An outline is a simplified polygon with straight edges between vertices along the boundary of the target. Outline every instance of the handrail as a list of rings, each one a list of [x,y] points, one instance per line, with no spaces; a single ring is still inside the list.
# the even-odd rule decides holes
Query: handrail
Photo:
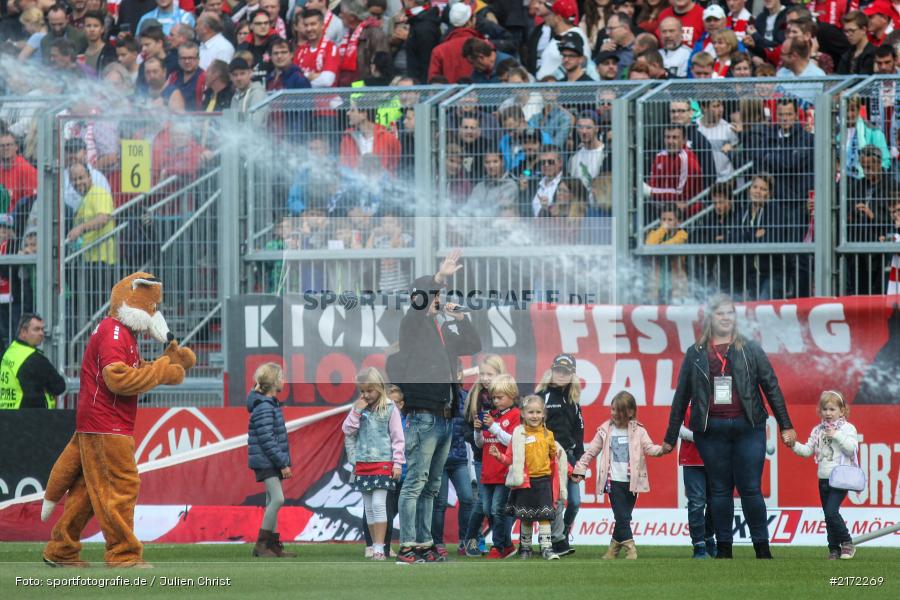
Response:
[[[122,213],[127,209],[136,204],[144,200],[146,197],[164,187],[177,180],[176,176],[172,175],[164,180],[159,182],[148,191],[142,193],[113,210],[112,215],[114,217]]]
[[[112,230],[93,241],[88,245],[81,248],[75,252],[65,257],[65,264],[69,263],[79,256],[94,248],[113,236],[119,233],[128,227],[129,222],[127,221],[118,225]]]
[[[197,179],[188,185],[173,192],[168,196],[148,207],[146,212],[154,212],[175,198],[191,189],[192,189],[207,179],[214,175],[218,175],[221,168],[221,166],[214,168],[208,173]],[[176,175],[171,177],[177,179]]]
[[[682,222],[682,227],[686,227],[691,225],[701,217],[707,214],[714,209],[714,205],[709,205],[696,214]],[[745,190],[749,188],[752,184],[750,181],[732,191],[732,197],[738,196]]]
[[[185,344],[204,327],[215,314],[221,311],[222,307],[222,302],[219,302],[209,311],[191,331],[179,340],[179,344],[183,345]]]
[[[186,231],[212,203],[214,203],[221,194],[221,190],[216,190],[210,197],[201,207],[197,209],[191,217],[182,224],[162,246],[159,253],[163,253],[168,250],[178,237]]]

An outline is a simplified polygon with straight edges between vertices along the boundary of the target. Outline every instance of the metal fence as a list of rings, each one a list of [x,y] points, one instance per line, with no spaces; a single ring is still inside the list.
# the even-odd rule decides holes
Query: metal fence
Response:
[[[886,293],[891,276],[891,267],[900,237],[900,118],[897,110],[900,105],[900,77],[885,77],[865,81],[847,90],[840,98],[837,134],[835,140],[840,168],[839,201],[833,206],[839,221],[837,259],[839,279],[837,289],[841,294],[862,295]]]
[[[97,322],[109,311],[109,292],[115,282],[133,271],[149,271],[165,283],[163,311],[171,330],[182,343],[189,344],[198,355],[198,364],[191,373],[192,378],[220,376],[222,363],[219,335],[222,301],[218,292],[220,175],[220,117],[204,115],[171,116],[72,114],[66,111],[56,117],[54,125],[54,156],[59,158],[51,201],[54,208],[54,232],[59,245],[59,264],[54,329],[57,340],[57,358],[68,376],[76,376],[85,346]],[[141,339],[142,355],[149,358],[160,354],[159,344]]]
[[[222,401],[223,351],[228,339],[220,318],[224,301],[233,294],[385,290],[406,286],[413,276],[433,271],[441,256],[462,247],[464,267],[451,284],[461,292],[553,291],[558,301],[685,303],[721,289],[747,300],[815,295],[885,293],[891,267],[900,274],[900,219],[896,77],[779,82],[769,79],[644,83],[373,88],[280,92],[248,114],[170,116],[75,114],[59,99],[0,97],[0,117],[14,136],[14,152],[34,168],[36,183],[15,205],[6,241],[0,239],[0,327],[8,338],[21,310],[37,310],[47,317],[51,355],[68,377],[76,377],[86,338],[107,309],[108,289],[121,275],[143,267],[166,281],[165,313],[175,335],[198,351],[199,363],[185,389],[161,389],[143,401],[149,405],[214,405]],[[124,192],[122,140],[148,143],[152,162],[148,192]],[[96,191],[95,173],[107,181],[108,195]],[[148,343],[144,356],[155,356],[161,348]],[[78,166],[87,163],[88,185]]]

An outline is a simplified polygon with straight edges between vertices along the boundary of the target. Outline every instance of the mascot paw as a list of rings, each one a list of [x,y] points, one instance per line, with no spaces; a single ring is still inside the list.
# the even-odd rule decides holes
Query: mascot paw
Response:
[[[51,516],[55,509],[57,502],[49,501],[51,500],[44,499],[41,511],[41,521],[46,522]]]
[[[161,384],[166,385],[179,385],[184,381],[185,371],[181,365],[169,364],[165,369]]]
[[[169,356],[171,365],[179,365],[185,370],[192,368],[196,363],[196,357],[192,350],[186,347],[180,347],[177,341],[173,340],[169,344],[164,352],[164,356]]]

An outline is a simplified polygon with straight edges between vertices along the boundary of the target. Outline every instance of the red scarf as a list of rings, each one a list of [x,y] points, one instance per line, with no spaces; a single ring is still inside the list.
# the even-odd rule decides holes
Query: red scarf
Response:
[[[358,48],[360,39],[364,30],[370,26],[376,26],[380,21],[373,17],[369,17],[358,25],[351,36],[349,32],[345,35],[340,45],[339,51],[342,58],[341,63],[341,71],[352,72],[356,72],[358,68]]]
[[[324,53],[327,45],[324,35],[319,41],[317,46],[314,51],[315,53],[315,72],[321,72],[324,65]],[[294,63],[303,69],[303,65],[308,54],[312,53],[311,45],[307,42],[306,44],[297,47],[294,58]]]

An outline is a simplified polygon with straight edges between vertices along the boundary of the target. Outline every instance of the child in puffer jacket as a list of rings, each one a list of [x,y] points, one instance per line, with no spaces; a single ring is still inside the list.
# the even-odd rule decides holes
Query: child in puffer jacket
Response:
[[[253,470],[257,481],[265,484],[267,501],[262,522],[252,557],[295,557],[296,553],[286,552],[276,531],[278,511],[284,503],[284,498],[281,481],[292,477],[290,454],[283,412],[276,397],[283,390],[283,373],[281,367],[274,363],[264,363],[254,373],[255,386],[247,398],[247,409],[250,414],[248,429],[248,467]]]

